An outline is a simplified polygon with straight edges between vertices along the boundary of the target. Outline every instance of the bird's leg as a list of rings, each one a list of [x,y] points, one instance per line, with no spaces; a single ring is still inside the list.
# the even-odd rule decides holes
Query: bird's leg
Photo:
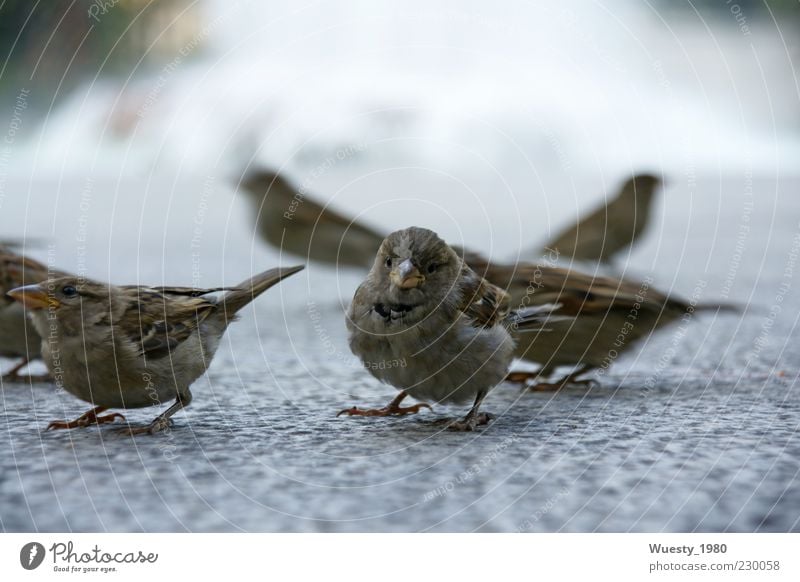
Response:
[[[125,417],[121,414],[115,413],[103,416],[97,416],[108,408],[98,406],[88,411],[73,421],[52,421],[45,430],[50,430],[69,429],[89,426],[95,424],[99,425],[113,421],[118,418],[125,421]]]
[[[463,419],[450,423],[447,428],[454,431],[472,431],[478,426],[485,425],[489,423],[493,416],[488,413],[479,413],[478,411],[481,404],[486,395],[487,391],[481,391],[477,396],[472,408]]]
[[[568,385],[580,385],[590,387],[597,384],[596,379],[586,379],[580,380],[579,377],[595,368],[589,364],[583,364],[580,368],[557,381],[552,383],[538,383],[531,386],[528,390],[535,392],[557,391]]]
[[[27,357],[7,372],[1,376],[2,382],[37,382],[48,381],[52,379],[49,373],[38,375],[33,375],[29,374],[23,375],[19,374],[19,371],[29,364],[31,360]]]
[[[18,364],[8,371],[3,375],[3,379],[5,380],[18,377],[19,375],[19,371],[23,368],[28,364],[30,360],[25,356]]]
[[[417,413],[423,408],[432,409],[428,404],[422,403],[407,407],[401,407],[400,404],[408,395],[406,391],[402,391],[386,406],[379,409],[361,409],[354,407],[340,411],[337,415],[337,417],[343,414],[350,416],[382,416],[403,415]]]
[[[172,422],[171,417],[176,413],[189,405],[192,399],[191,392],[187,389],[185,393],[179,393],[175,402],[168,409],[158,416],[148,425],[141,427],[129,427],[123,431],[131,435],[144,434],[153,434],[162,431],[170,426]]]

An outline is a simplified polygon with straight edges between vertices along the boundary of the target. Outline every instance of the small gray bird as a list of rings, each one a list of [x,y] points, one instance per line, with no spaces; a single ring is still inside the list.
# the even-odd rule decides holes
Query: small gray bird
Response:
[[[75,420],[51,422],[47,429],[67,429],[111,422],[123,416],[117,413],[97,416],[109,408],[136,408],[156,406],[173,399],[175,403],[146,426],[128,429],[131,434],[159,432],[170,424],[170,417],[192,401],[191,384],[206,371],[225,331],[240,310],[269,288],[303,268],[304,267],[275,268],[255,276],[234,288],[198,289],[179,287],[114,286],[69,276],[11,290],[8,294],[29,309],[35,327],[46,340],[42,342],[43,358],[58,385],[95,407]],[[210,296],[216,292],[225,292],[219,297]]]
[[[19,371],[29,363],[41,358],[41,338],[29,321],[22,306],[5,294],[12,289],[27,284],[38,282],[48,278],[48,269],[44,264],[14,252],[7,246],[0,246],[0,357],[19,359],[18,363],[2,376],[3,382],[34,379],[39,380],[44,378],[19,375]]]
[[[577,223],[565,229],[545,245],[545,249],[554,249],[566,260],[571,259],[601,262],[608,262],[615,255],[633,245],[645,229],[649,221],[651,213],[651,205],[655,192],[662,182],[658,177],[647,174],[641,174],[633,177],[626,182],[616,196],[589,214],[579,219]]]
[[[417,412],[428,404],[400,407],[402,401],[407,395],[422,401],[460,403],[473,400],[473,407],[463,419],[450,425],[450,429],[470,431],[489,420],[489,415],[479,413],[480,405],[488,392],[505,378],[513,356],[515,346],[508,329],[533,331],[542,329],[548,322],[547,307],[509,313],[509,297],[503,290],[476,275],[445,242],[430,230],[413,227],[390,234],[382,243],[367,278],[357,289],[346,319],[351,349],[373,376],[399,389],[400,393],[389,405],[381,409],[365,410],[353,407],[338,414],[369,416],[399,415]]]
[[[252,198],[257,216],[257,224],[260,234],[274,247],[312,261],[343,266],[370,268],[384,236],[352,218],[346,217],[327,207],[322,206],[279,174],[265,170],[259,170],[245,178],[242,185]]]

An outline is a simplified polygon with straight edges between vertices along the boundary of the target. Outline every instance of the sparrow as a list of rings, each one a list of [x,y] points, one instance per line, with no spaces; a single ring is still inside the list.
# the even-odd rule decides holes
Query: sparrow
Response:
[[[173,399],[174,403],[147,426],[127,429],[130,434],[155,433],[169,426],[171,417],[191,402],[190,385],[207,370],[225,331],[240,310],[269,288],[304,268],[297,266],[288,268],[275,268],[257,275],[233,288],[199,289],[184,287],[115,286],[72,276],[54,278],[42,283],[12,289],[8,294],[29,310],[33,324],[41,336],[49,339],[41,344],[43,358],[56,383],[75,396],[95,406],[73,421],[53,421],[47,429],[67,429],[111,422],[124,416],[118,413],[99,416],[109,408],[136,408],[156,406]],[[222,292],[219,298],[211,294]]]
[[[509,329],[516,329],[518,334],[541,329],[546,321],[537,307],[513,313],[509,308],[509,294],[479,276],[463,262],[457,253],[432,231],[415,226],[391,234],[382,242],[369,274],[357,290],[347,313],[346,321],[350,349],[374,377],[401,391],[385,408],[365,410],[354,407],[338,413],[356,416],[382,416],[410,414],[431,407],[426,403],[401,408],[402,401],[409,396],[421,401],[459,403],[473,401],[472,407],[464,418],[449,425],[452,430],[469,431],[489,422],[490,416],[478,410],[489,391],[505,378],[513,357],[515,346]]]
[[[523,309],[533,306],[546,306],[551,316],[546,331],[530,334],[515,334],[516,346],[515,357],[541,366],[535,373],[513,372],[506,379],[513,382],[526,382],[530,379],[541,380],[552,376],[558,367],[572,367],[575,371],[553,382],[537,382],[532,390],[554,390],[568,384],[591,384],[593,380],[580,378],[599,368],[607,368],[618,356],[650,335],[689,314],[705,311],[740,311],[736,305],[707,303],[695,304],[665,294],[654,287],[650,279],[637,282],[606,276],[592,276],[572,269],[525,263],[510,265],[492,263],[473,253],[470,257],[472,267],[482,276],[508,293],[512,308]]]
[[[0,357],[19,359],[18,363],[2,376],[2,381],[13,381],[28,380],[34,377],[20,375],[19,371],[31,362],[41,358],[41,338],[29,321],[22,306],[5,294],[12,289],[30,283],[34,283],[47,279],[49,275],[47,266],[35,260],[12,251],[10,246],[0,246]]]
[[[330,208],[320,204],[279,174],[265,170],[258,170],[246,177],[241,184],[250,196],[257,216],[257,227],[262,237],[274,247],[311,261],[353,267],[370,268],[376,253],[385,236],[352,218],[341,215]]]
[[[632,177],[624,184],[616,196],[589,214],[579,219],[577,223],[563,230],[545,245],[546,250],[556,250],[563,258],[598,262],[609,262],[614,255],[626,249],[635,243],[647,226],[651,212],[651,204],[655,193],[662,181],[657,177],[647,174],[640,174]]]

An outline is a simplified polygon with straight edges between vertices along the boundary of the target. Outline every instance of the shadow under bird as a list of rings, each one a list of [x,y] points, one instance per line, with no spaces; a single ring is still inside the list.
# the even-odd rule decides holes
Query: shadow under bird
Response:
[[[228,326],[239,311],[267,289],[304,268],[303,267],[275,268],[257,275],[233,288],[198,289],[182,287],[115,286],[68,276],[11,290],[7,293],[28,309],[36,329],[49,340],[42,342],[42,356],[57,384],[75,396],[92,404],[94,408],[73,421],[53,421],[47,429],[67,429],[111,422],[123,416],[117,413],[98,416],[110,408],[139,408],[160,405],[175,398],[174,403],[147,426],[127,429],[131,434],[159,432],[170,424],[170,417],[191,403],[190,385],[206,371]]]
[[[549,307],[510,311],[508,294],[479,276],[462,261],[458,254],[431,230],[413,227],[390,234],[383,242],[366,279],[357,290],[346,318],[350,348],[372,375],[400,390],[398,396],[385,408],[365,410],[354,407],[338,413],[354,416],[385,416],[415,413],[428,404],[400,407],[407,395],[422,401],[463,403],[472,400],[473,407],[462,420],[450,424],[450,429],[470,431],[490,418],[478,410],[487,393],[505,378],[512,360],[515,347],[510,330],[519,335],[543,329],[550,322]]]
[[[376,231],[327,207],[323,207],[279,174],[264,170],[260,170],[252,173],[243,180],[242,185],[251,198],[257,213],[257,228],[262,237],[275,247],[308,260],[336,265],[369,268],[384,237]]]
[[[692,303],[658,291],[649,279],[637,282],[604,276],[593,276],[569,269],[526,263],[504,265],[489,262],[473,254],[470,265],[481,275],[509,293],[512,307],[537,306],[548,309],[553,316],[546,330],[538,333],[517,335],[516,357],[539,365],[537,372],[512,372],[507,379],[523,383],[531,378],[539,382],[531,388],[537,390],[557,389],[567,384],[585,384],[591,382],[580,377],[602,367],[608,367],[618,356],[655,332],[682,318],[691,318],[696,312],[741,311],[738,306],[728,304]],[[553,382],[545,382],[560,367],[573,367],[575,371]]]
[[[41,281],[49,277],[48,268],[42,263],[12,251],[10,247],[0,245],[0,357],[19,359],[18,363],[3,375],[2,381],[42,380],[48,377],[22,375],[18,372],[31,362],[41,358],[41,337],[27,318],[23,306],[6,295],[8,291],[26,284]]]
[[[581,218],[573,225],[564,229],[545,245],[545,250],[554,249],[566,260],[571,259],[596,262],[608,262],[615,255],[632,246],[644,232],[650,220],[652,201],[661,181],[658,177],[647,174],[638,174],[626,181],[616,196],[592,212]]]

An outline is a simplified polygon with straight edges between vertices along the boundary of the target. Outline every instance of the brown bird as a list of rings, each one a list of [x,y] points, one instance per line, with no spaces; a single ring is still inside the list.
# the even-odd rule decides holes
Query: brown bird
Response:
[[[279,174],[265,170],[258,170],[245,178],[242,185],[251,198],[257,215],[257,228],[264,239],[277,248],[308,260],[324,263],[369,269],[384,238],[382,234],[356,221],[320,204]]]
[[[407,395],[422,401],[456,403],[473,401],[473,407],[462,420],[451,424],[449,429],[467,431],[488,422],[489,416],[478,411],[487,393],[505,378],[515,349],[509,329],[521,336],[541,329],[549,323],[548,309],[529,308],[515,312],[509,312],[509,297],[503,290],[487,282],[470,269],[451,248],[433,232],[422,228],[413,227],[390,234],[382,244],[369,274],[356,292],[346,319],[351,349],[372,375],[400,390],[398,395],[386,408],[365,410],[353,407],[339,413],[355,416],[385,416],[415,413],[428,404],[400,407]]]
[[[532,378],[540,382],[532,387],[536,390],[556,389],[567,384],[583,384],[591,382],[580,377],[599,368],[606,368],[621,354],[656,331],[697,311],[740,311],[733,305],[695,304],[664,294],[653,287],[649,279],[639,283],[603,276],[592,276],[568,269],[530,264],[504,265],[490,263],[472,253],[471,265],[481,276],[510,293],[512,310],[533,306],[551,306],[552,317],[547,326],[547,331],[513,335],[517,343],[515,354],[517,358],[538,364],[540,368],[535,373],[513,372],[506,379],[517,382],[524,382]],[[552,382],[545,382],[560,367],[572,367],[574,372]]]
[[[98,416],[109,408],[135,408],[156,406],[175,398],[175,403],[146,426],[128,429],[131,434],[152,433],[162,430],[170,424],[170,417],[192,401],[191,384],[206,371],[225,331],[240,310],[269,288],[303,268],[275,268],[255,276],[234,288],[197,289],[180,287],[115,286],[70,276],[51,279],[43,283],[12,289],[8,294],[29,309],[35,328],[48,340],[42,342],[42,356],[57,384],[75,396],[92,404],[94,408],[72,421],[52,421],[47,429],[67,429],[111,422],[123,416],[117,413]],[[224,292],[218,299],[210,294]]]
[[[15,381],[41,380],[50,377],[24,376],[18,374],[27,364],[41,357],[41,338],[27,317],[22,306],[6,295],[8,291],[23,285],[42,281],[48,278],[48,268],[42,263],[14,252],[7,246],[0,246],[0,357],[19,359],[18,363],[1,377],[4,382]]]
[[[633,177],[626,182],[616,196],[589,214],[579,219],[577,223],[565,229],[545,245],[545,249],[555,249],[564,260],[572,259],[589,261],[608,262],[615,255],[628,248],[635,243],[647,226],[651,212],[651,205],[655,192],[662,182],[658,177],[647,174],[641,174]]]

